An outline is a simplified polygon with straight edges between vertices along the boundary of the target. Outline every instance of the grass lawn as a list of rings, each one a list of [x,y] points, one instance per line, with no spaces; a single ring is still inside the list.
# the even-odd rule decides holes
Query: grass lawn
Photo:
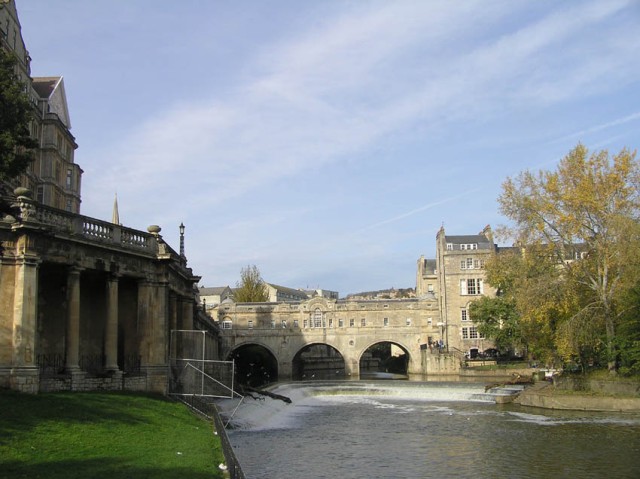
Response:
[[[199,479],[224,477],[218,466],[224,460],[219,439],[212,432],[212,424],[195,416],[184,406],[159,396],[118,393],[64,393],[29,395],[0,390],[0,475],[3,479],[24,478],[96,478],[101,479],[140,478],[169,479],[180,478]]]

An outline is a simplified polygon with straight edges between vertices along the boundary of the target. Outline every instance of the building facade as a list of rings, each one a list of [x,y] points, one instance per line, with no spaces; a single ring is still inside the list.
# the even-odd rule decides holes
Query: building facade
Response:
[[[61,76],[31,78],[31,58],[24,42],[14,0],[0,1],[0,48],[13,54],[17,60],[16,67],[17,76],[24,85],[33,108],[33,117],[30,127],[31,136],[37,140],[39,146],[36,152],[34,161],[13,186],[23,186],[34,192],[36,200],[42,204],[74,213],[80,213],[82,169],[75,162],[75,151],[78,146],[71,132],[71,124],[64,82]]]
[[[235,303],[230,299],[222,302],[211,315],[219,324],[227,352],[247,341],[256,342],[273,349],[275,358],[290,358],[280,365],[284,372],[291,366],[286,362],[296,354],[296,348],[315,341],[335,346],[342,354],[352,354],[350,346],[394,341],[409,354],[414,346],[423,352],[417,354],[413,351],[411,366],[416,373],[419,366],[425,370],[431,360],[431,371],[452,372],[451,366],[441,366],[443,353],[447,353],[456,361],[474,357],[479,353],[493,347],[493,343],[482,336],[468,311],[470,302],[484,295],[494,295],[496,291],[485,283],[484,263],[499,250],[493,242],[491,230],[488,225],[478,235],[447,235],[442,227],[436,237],[436,259],[425,259],[423,255],[417,262],[416,279],[416,299],[330,299],[321,297],[309,298],[303,296],[302,291],[270,285],[271,301],[263,303]],[[422,365],[415,361],[416,357],[422,357]],[[289,294],[276,295],[276,291]]]
[[[444,228],[440,229],[436,237],[436,249],[434,294],[438,297],[442,334],[448,347],[472,356],[494,345],[480,334],[468,311],[471,302],[483,295],[494,296],[496,291],[485,282],[484,263],[499,250],[494,243],[491,228],[487,226],[477,235],[446,235]],[[428,282],[434,277],[429,276]]]

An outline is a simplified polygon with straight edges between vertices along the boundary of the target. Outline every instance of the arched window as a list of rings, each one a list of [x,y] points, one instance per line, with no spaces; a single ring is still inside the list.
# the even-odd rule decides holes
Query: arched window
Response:
[[[316,308],[313,313],[312,318],[312,327],[317,328],[322,328],[323,326],[323,315],[322,311],[318,308]]]

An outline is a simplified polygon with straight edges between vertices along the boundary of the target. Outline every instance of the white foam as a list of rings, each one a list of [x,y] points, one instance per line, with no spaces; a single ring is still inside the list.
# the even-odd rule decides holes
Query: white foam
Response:
[[[415,412],[415,404],[404,406],[401,400],[425,402],[426,407],[422,410],[436,414],[452,414],[452,409],[436,405],[427,405],[431,402],[448,401],[478,401],[477,396],[484,390],[481,384],[448,384],[397,382],[373,383],[372,382],[304,382],[280,384],[273,388],[271,392],[288,397],[292,400],[291,404],[268,397],[260,400],[245,398],[234,413],[238,400],[224,400],[217,403],[224,417],[232,417],[231,422],[234,428],[256,430],[294,428],[302,423],[297,420],[315,407],[330,404],[364,404],[402,414]],[[385,397],[394,399],[394,403],[384,402]]]

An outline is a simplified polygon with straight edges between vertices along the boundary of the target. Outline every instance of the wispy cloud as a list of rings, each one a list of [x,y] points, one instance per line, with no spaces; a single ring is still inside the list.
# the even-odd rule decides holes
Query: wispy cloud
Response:
[[[557,143],[564,142],[568,140],[583,138],[591,134],[606,130],[628,123],[640,120],[640,112],[636,112],[629,115],[619,118],[575,132],[565,136],[555,139],[550,143]]]
[[[176,204],[161,192],[170,185],[176,196],[213,206],[243,195],[260,186],[340,160],[375,144],[387,134],[418,122],[434,123],[494,115],[495,102],[504,103],[498,109],[514,104],[559,101],[576,94],[574,80],[582,66],[568,64],[560,74],[540,56],[589,29],[598,22],[624,8],[627,2],[593,2],[562,9],[518,30],[473,45],[464,53],[446,59],[435,53],[465,31],[474,29],[477,16],[484,16],[490,30],[500,18],[486,18],[485,2],[469,2],[457,7],[441,1],[434,8],[421,2],[402,4],[372,3],[327,19],[301,36],[290,36],[263,48],[253,67],[257,75],[246,79],[230,96],[204,98],[200,105],[177,104],[137,128],[110,156],[111,163],[99,180],[109,194],[124,175],[131,180],[131,188],[165,203],[169,211]]]
[[[589,1],[550,6],[507,1],[338,2],[319,6],[322,16],[299,16],[275,35],[260,38],[249,55],[235,60],[243,71],[226,71],[216,58],[199,52],[198,62],[208,64],[212,75],[230,76],[223,91],[208,87],[205,81],[198,102],[182,100],[169,91],[157,98],[159,106],[118,143],[96,151],[86,168],[95,170],[85,177],[85,191],[91,191],[89,202],[111,205],[116,185],[124,222],[143,217],[145,223],[197,223],[206,236],[191,239],[190,256],[223,276],[246,262],[281,265],[279,271],[296,277],[332,269],[326,266],[328,255],[342,255],[340,259],[383,256],[394,234],[388,226],[441,206],[455,212],[457,200],[478,191],[467,172],[493,168],[492,158],[477,159],[473,153],[453,161],[428,150],[442,130],[459,143],[496,146],[492,136],[509,135],[501,130],[480,138],[475,130],[495,120],[506,131],[514,120],[520,121],[570,103],[581,103],[635,81],[640,75],[637,59],[640,39],[628,22],[611,22],[635,7],[628,1]],[[321,216],[317,204],[310,205],[300,182],[320,191],[317,201],[330,204],[336,191],[328,187],[333,169],[339,171],[346,162],[358,164],[347,174],[367,176],[376,165],[376,152],[395,136],[429,145],[411,161],[403,157],[408,148],[401,147],[395,163],[408,174],[425,174],[424,193],[408,198],[399,187],[389,209],[357,212],[357,220],[343,221]],[[638,112],[560,137],[556,142],[610,130],[640,120]],[[524,166],[515,162],[494,173],[499,176]],[[340,183],[345,199],[353,195],[349,179]],[[371,191],[372,197],[390,186],[379,181]],[[438,190],[441,178],[458,182]],[[366,209],[366,197],[350,210]],[[335,200],[334,215],[342,213]],[[267,206],[263,194],[273,199]],[[366,185],[357,194],[367,195]],[[424,197],[436,199],[423,205]]]

